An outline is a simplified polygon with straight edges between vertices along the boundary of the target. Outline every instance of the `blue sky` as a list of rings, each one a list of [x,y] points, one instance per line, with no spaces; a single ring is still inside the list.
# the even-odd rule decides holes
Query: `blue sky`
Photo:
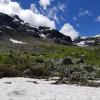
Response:
[[[78,34],[84,36],[89,36],[93,35],[100,34],[100,4],[100,0],[10,0],[10,2],[16,2],[21,5],[20,6],[21,9],[32,9],[34,13],[48,17],[43,19],[45,20],[46,19],[49,23],[51,26],[53,25],[57,27],[55,28],[59,30],[66,35],[70,34],[72,37],[73,33],[75,35],[74,37],[78,35]],[[21,14],[20,16],[27,21]],[[35,24],[38,25],[43,25],[41,23]],[[50,23],[51,19],[53,21],[51,25]],[[0,0],[3,1],[9,1],[7,0]],[[22,14],[26,14],[28,13],[24,13]],[[46,22],[44,21],[42,20],[42,22]],[[3,6],[2,10],[4,8]],[[31,16],[30,16],[31,18],[33,17]],[[41,18],[40,16],[39,18]],[[29,22],[31,22],[30,20]],[[32,5],[34,6],[31,6]]]
[[[64,18],[60,19],[60,22],[58,23],[56,23],[57,29],[60,29],[63,24],[65,23],[69,23],[82,35],[92,35],[99,34],[100,32],[100,24],[99,20],[96,20],[96,19],[100,14],[100,0],[55,0],[53,1],[52,1],[50,6],[47,8],[49,9],[53,7],[53,6],[57,6],[58,3],[60,2],[60,3],[65,5],[64,12],[59,11],[58,13],[57,11],[57,15],[58,17],[62,16]],[[21,6],[23,6],[24,8],[28,8],[31,6],[29,5],[33,3],[37,6],[38,10],[40,6],[39,4],[39,0],[18,0],[16,1],[20,2]],[[79,16],[80,12],[82,15]],[[89,13],[84,13],[87,11]]]

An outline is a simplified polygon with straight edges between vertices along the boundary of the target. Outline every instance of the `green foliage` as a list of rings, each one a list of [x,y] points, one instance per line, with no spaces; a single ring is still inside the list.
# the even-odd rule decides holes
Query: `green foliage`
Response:
[[[29,69],[32,71],[32,75],[41,76],[43,77],[48,76],[58,76],[63,77],[65,76],[65,72],[64,72],[65,70],[67,74],[68,73],[70,72],[70,69],[74,75],[72,75],[78,77],[80,74],[80,79],[82,74],[84,76],[88,73],[96,72],[98,78],[99,76],[100,78],[100,71],[95,70],[93,66],[99,66],[96,68],[99,68],[100,66],[100,48],[83,48],[75,46],[68,46],[51,43],[47,42],[47,43],[42,42],[42,43],[35,44],[30,46],[29,48],[28,46],[26,51],[26,47],[22,47],[22,49],[9,49],[0,52],[0,66],[3,65],[9,65],[12,69],[14,65],[14,69],[20,71],[21,73],[26,70]],[[72,61],[75,59],[79,59],[83,58],[84,62],[84,65],[89,65],[87,66],[83,66],[82,68],[80,67],[81,65],[76,64],[78,63],[73,63],[68,65],[67,63],[63,64],[58,63],[57,65],[56,62],[54,59],[69,58],[67,57],[70,57]],[[8,67],[4,66],[5,69],[9,69]],[[52,71],[52,70],[56,69],[56,72]],[[30,48],[33,50],[32,52],[30,49]],[[76,76],[76,71],[78,73]],[[65,61],[67,60],[69,63],[68,59],[65,60]],[[64,69],[61,67],[65,67]],[[63,69],[58,69],[61,68]],[[34,51],[33,49],[34,47]],[[51,58],[51,62],[50,60]]]
[[[94,72],[95,70],[94,66],[86,65],[84,65],[83,68],[88,72]]]
[[[17,67],[9,64],[0,64],[0,78],[5,77],[16,77],[21,76],[20,72],[14,67]]]
[[[34,58],[36,59],[34,59],[36,63],[44,63],[45,61],[44,57],[41,55],[36,57]]]

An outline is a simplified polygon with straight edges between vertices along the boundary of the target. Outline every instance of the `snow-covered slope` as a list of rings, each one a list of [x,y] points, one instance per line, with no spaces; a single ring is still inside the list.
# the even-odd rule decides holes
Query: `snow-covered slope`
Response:
[[[82,41],[76,44],[81,47],[85,47],[86,45],[85,46],[85,41]]]
[[[21,41],[17,40],[11,38],[10,41],[17,44],[27,44]]]
[[[94,37],[100,37],[100,34],[99,34]]]
[[[54,85],[49,83],[51,83],[54,81],[48,81],[36,79],[22,78],[3,78],[5,79],[0,79],[0,100],[100,100],[100,88],[84,87],[77,86],[73,85]]]
[[[82,47],[89,46],[96,46],[100,45],[100,34],[99,34],[95,36],[83,37],[78,36],[80,37],[78,37],[73,41],[74,43],[75,44]]]

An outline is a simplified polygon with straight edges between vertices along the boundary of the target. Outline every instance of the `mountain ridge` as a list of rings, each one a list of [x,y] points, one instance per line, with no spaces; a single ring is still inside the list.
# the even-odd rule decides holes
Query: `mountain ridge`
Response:
[[[92,36],[84,37],[78,36],[73,42],[77,45],[82,47],[93,46],[100,46],[100,34],[99,34],[95,36]]]
[[[66,36],[61,33],[57,30],[53,29],[51,29],[48,27],[39,26],[37,27],[29,25],[31,24],[26,23],[16,15],[10,15],[12,16],[2,13],[0,13],[0,38],[3,40],[9,41],[12,38],[16,40],[20,40],[20,42],[22,38],[26,38],[29,37],[45,39],[45,38],[51,40],[49,41],[53,41],[53,42],[67,45],[71,45],[73,44],[71,38],[68,36]]]

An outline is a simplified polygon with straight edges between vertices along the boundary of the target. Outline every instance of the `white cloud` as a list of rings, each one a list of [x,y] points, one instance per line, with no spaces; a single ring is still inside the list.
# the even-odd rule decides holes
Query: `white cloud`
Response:
[[[91,16],[91,14],[89,10],[84,10],[86,11],[81,11],[78,15],[79,17],[84,16]]]
[[[95,20],[95,21],[100,22],[100,16],[98,16]]]
[[[55,22],[48,19],[47,17],[40,14],[36,14],[29,10],[24,10],[20,13],[20,17],[23,19],[24,19],[25,22],[28,22],[33,25],[34,24],[36,26],[45,26],[53,28],[55,28]]]
[[[52,0],[40,0],[39,2],[40,6],[41,6],[45,9],[52,4],[51,3]]]
[[[52,2],[55,0],[49,0],[49,1],[47,0],[45,2],[45,0],[39,0],[39,2],[40,6],[43,6],[39,8],[39,10],[42,14],[47,16],[49,19],[54,20],[57,24],[61,22],[61,20],[64,20],[65,19],[64,15],[66,15],[62,13],[65,13],[66,9],[65,11],[66,6],[63,2],[62,4],[59,0],[55,5],[52,5],[51,6],[51,1]],[[48,4],[50,4],[50,5],[46,5],[46,4],[46,3],[47,1],[50,3],[48,3],[47,4]],[[61,14],[59,14],[60,11]],[[41,5],[41,4],[42,4],[43,5]],[[49,6],[49,7],[48,8],[48,6]]]
[[[47,16],[51,19],[56,20],[54,21],[59,22],[59,19],[57,15],[58,11],[58,8],[56,7],[52,7],[54,8],[49,9],[48,14]]]
[[[73,41],[79,34],[80,33],[76,31],[73,26],[68,23],[67,24],[63,24],[65,25],[61,28],[60,32],[64,34],[65,35],[70,36],[72,39]]]
[[[2,2],[7,4],[12,0],[0,0]]]
[[[63,15],[61,14],[59,16],[59,12],[62,13],[65,12],[65,7],[67,7],[63,4],[59,2],[58,2],[56,6],[54,6],[51,8],[47,9],[47,15],[50,19],[55,20],[58,24],[60,21],[61,20],[62,20],[61,16]]]
[[[44,16],[38,12],[38,11],[35,6],[36,5],[32,5],[32,8],[30,9],[25,9],[21,8],[20,4],[16,2],[13,2],[9,0],[0,0],[0,12],[8,14],[16,14],[17,15],[27,23],[30,23],[31,25],[38,26],[46,26],[51,28],[55,28],[56,27],[55,22],[49,19],[48,17]],[[35,11],[30,10],[32,9]]]
[[[60,4],[57,6],[59,6],[59,10],[62,10],[60,11],[65,12],[65,8],[66,8],[65,4],[58,3]]]
[[[76,21],[77,19],[77,17],[73,17],[73,20]]]
[[[79,26],[81,25],[77,23],[78,24],[76,24],[78,28]]]
[[[30,9],[35,13],[39,14],[40,13],[35,4],[31,4],[31,5]]]

